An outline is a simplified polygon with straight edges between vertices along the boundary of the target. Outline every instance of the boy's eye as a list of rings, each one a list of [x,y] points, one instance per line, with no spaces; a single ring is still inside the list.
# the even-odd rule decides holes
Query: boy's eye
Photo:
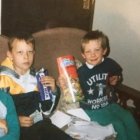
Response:
[[[18,51],[19,54],[23,54],[23,52],[22,51]]]
[[[96,49],[95,51],[100,51],[100,49]]]
[[[35,52],[33,51],[29,51],[29,54],[33,54]]]
[[[90,51],[85,51],[86,54],[90,53]]]

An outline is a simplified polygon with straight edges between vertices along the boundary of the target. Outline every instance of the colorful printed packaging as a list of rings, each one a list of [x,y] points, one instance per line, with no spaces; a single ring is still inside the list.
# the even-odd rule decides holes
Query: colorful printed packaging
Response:
[[[36,74],[37,82],[38,84],[38,88],[40,93],[41,101],[49,100],[52,99],[52,89],[51,91],[50,87],[43,85],[40,81],[41,77],[48,75],[48,74],[47,70],[44,70],[43,68],[39,70]]]
[[[74,103],[79,101],[83,99],[83,96],[81,88],[79,82],[79,80],[76,67],[75,62],[75,60],[73,56],[71,55],[66,55],[68,56],[64,56],[57,58],[58,67],[59,71],[59,74],[63,76],[65,78],[66,82],[65,86],[62,88],[63,96],[63,101],[67,103]]]

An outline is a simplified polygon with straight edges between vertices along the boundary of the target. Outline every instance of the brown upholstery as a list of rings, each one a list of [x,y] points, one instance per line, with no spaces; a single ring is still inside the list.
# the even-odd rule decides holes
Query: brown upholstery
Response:
[[[58,72],[56,60],[57,57],[65,55],[70,54],[74,55],[77,59],[82,60],[82,58],[80,52],[80,44],[81,39],[86,32],[86,31],[80,29],[72,28],[65,28],[59,27],[61,28],[53,28],[44,30],[33,34],[33,35],[35,39],[36,51],[34,67],[38,69],[42,67],[47,68],[51,76],[54,76],[57,80],[58,75]],[[6,56],[8,38],[4,36],[0,36],[0,64]]]
[[[71,54],[77,58],[77,59],[82,60],[80,49],[81,43],[81,38],[85,35],[86,31],[80,29],[72,28],[64,28],[61,27],[57,28],[47,29],[33,34],[33,35],[35,39],[36,49],[36,53],[34,66],[37,68],[41,68],[42,67],[47,68],[50,74],[56,78],[58,77],[58,72],[56,58],[62,56],[66,55]]]
[[[6,54],[8,46],[8,38],[6,36],[2,36],[1,34],[0,39],[0,63],[3,61],[6,56]]]
[[[80,52],[80,45],[81,47],[80,41],[86,32],[82,30],[73,28],[54,28],[50,29],[47,29],[33,34],[34,38],[35,36],[36,49],[36,53],[34,66],[37,68],[46,67],[48,68],[50,75],[55,76],[55,77],[57,80],[58,72],[56,60],[57,57],[65,55],[70,54],[74,55],[77,59],[82,60],[82,58]],[[125,86],[126,85],[121,85],[121,86],[117,88],[117,90],[119,98],[120,103],[123,107],[127,109],[130,108],[127,104],[128,99],[132,99],[136,107],[135,108],[131,108],[131,110],[137,121],[140,127],[140,107],[139,103],[140,97],[139,91],[136,91],[130,88]],[[0,64],[6,56],[6,53],[8,45],[7,42],[8,42],[8,38],[4,36],[0,36]]]

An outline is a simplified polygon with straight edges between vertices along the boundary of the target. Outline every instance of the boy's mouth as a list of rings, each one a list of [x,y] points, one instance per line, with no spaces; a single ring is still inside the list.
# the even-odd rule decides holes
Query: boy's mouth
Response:
[[[30,65],[30,63],[29,62],[25,62],[22,64],[26,65]]]
[[[92,59],[89,61],[94,62],[95,62],[99,59]]]

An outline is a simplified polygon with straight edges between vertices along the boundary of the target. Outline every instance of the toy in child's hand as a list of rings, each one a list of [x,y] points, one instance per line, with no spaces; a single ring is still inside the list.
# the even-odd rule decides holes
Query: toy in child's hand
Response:
[[[63,76],[66,81],[64,82],[67,83],[63,85],[66,85],[62,88],[63,94],[63,100],[67,103],[75,103],[83,99],[83,96],[81,88],[79,82],[79,80],[76,67],[75,62],[75,60],[73,56],[71,55],[66,55],[68,56],[64,56],[57,58],[57,62],[60,76]]]
[[[51,100],[52,98],[52,91],[50,87],[45,85],[46,84],[42,84],[41,82],[41,78],[48,75],[48,71],[43,69],[43,68],[39,70],[36,75],[38,86],[39,91],[40,93],[41,101]]]

